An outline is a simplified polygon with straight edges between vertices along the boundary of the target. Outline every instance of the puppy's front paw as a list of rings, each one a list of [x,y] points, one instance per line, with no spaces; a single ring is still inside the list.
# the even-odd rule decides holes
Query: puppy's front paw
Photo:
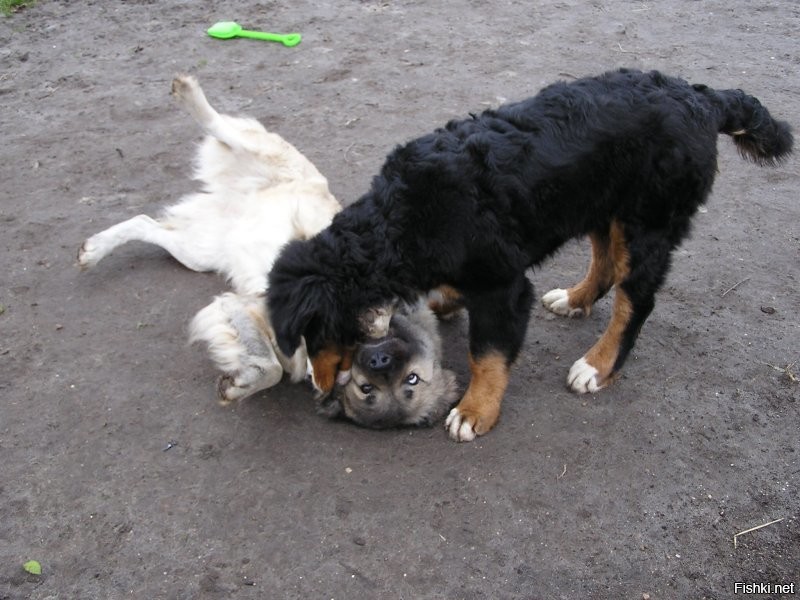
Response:
[[[611,378],[603,375],[583,357],[575,362],[570,369],[567,379],[567,385],[574,391],[578,393],[593,393],[598,391],[610,383]]]
[[[569,293],[567,289],[556,288],[546,293],[542,298],[542,303],[546,309],[556,314],[573,318],[577,318],[585,316],[586,312],[582,307],[575,308],[571,307],[569,300]]]
[[[230,374],[224,374],[219,376],[217,383],[217,392],[220,405],[226,406],[232,403],[241,401],[249,397],[262,390],[274,385],[273,381],[263,378],[253,381],[246,381],[243,377]]]
[[[233,402],[238,402],[265,388],[259,382],[255,383],[242,381],[239,377],[227,373],[219,376],[217,383],[217,399],[222,406],[227,406]]]
[[[221,405],[226,406],[233,402],[239,401],[251,394],[249,386],[245,387],[238,386],[235,377],[229,374],[225,374],[218,377],[217,386],[218,400]]]
[[[459,442],[468,442],[474,440],[477,435],[475,429],[475,425],[477,420],[474,416],[470,417],[461,413],[458,407],[451,410],[445,422],[445,427],[448,431],[450,438]]]
[[[218,398],[221,405],[225,405],[243,400],[265,389],[271,388],[281,380],[283,373],[282,367],[276,359],[271,362],[267,360],[261,360],[259,365],[251,365],[235,373],[225,373],[219,377],[217,385]]]

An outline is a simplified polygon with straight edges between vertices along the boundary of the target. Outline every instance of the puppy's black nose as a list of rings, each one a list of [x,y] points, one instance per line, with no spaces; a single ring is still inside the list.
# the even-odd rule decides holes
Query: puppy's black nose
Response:
[[[368,366],[372,371],[381,372],[388,370],[391,366],[393,361],[392,356],[381,350],[376,350],[368,360]]]

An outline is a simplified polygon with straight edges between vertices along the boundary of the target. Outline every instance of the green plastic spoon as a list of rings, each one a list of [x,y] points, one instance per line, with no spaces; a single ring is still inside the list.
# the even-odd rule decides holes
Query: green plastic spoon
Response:
[[[236,22],[229,21],[227,22],[219,22],[215,24],[207,30],[208,35],[220,39],[229,39],[235,37],[242,37],[262,40],[279,42],[288,47],[294,46],[300,43],[302,36],[298,33],[280,34],[245,30]]]

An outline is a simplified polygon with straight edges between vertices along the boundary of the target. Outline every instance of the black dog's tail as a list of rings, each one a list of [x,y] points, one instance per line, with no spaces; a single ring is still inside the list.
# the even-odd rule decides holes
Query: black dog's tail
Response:
[[[742,156],[760,165],[775,165],[791,153],[793,144],[793,137],[788,123],[773,119],[767,109],[754,97],[746,94],[740,90],[724,90],[716,92],[721,108],[719,131],[732,136],[733,140]]]

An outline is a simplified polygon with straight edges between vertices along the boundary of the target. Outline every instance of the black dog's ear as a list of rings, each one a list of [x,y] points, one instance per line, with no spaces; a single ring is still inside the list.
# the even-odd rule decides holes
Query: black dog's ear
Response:
[[[337,398],[335,393],[330,393],[321,398],[317,406],[317,413],[331,419],[341,416],[343,413],[342,405]]]
[[[309,300],[302,301],[293,309],[291,305],[284,306],[275,303],[270,295],[269,305],[270,316],[278,345],[281,351],[287,356],[292,356],[300,345],[304,334],[315,314],[314,305]]]
[[[279,348],[288,356],[292,355],[301,343],[301,339],[304,335],[310,355],[318,350],[317,346],[326,340],[317,338],[325,337],[324,327],[330,318],[332,310],[330,283],[321,268],[311,245],[312,240],[302,241],[296,240],[287,244],[274,264],[269,276],[269,285],[267,293],[268,310]]]

